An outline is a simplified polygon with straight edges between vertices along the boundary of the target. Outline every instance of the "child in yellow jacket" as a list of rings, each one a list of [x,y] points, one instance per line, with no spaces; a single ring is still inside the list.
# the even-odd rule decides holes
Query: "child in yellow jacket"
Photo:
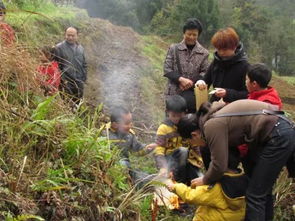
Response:
[[[157,131],[156,142],[157,145],[154,152],[157,167],[161,175],[166,175],[172,171],[174,177],[176,181],[184,183],[190,183],[191,180],[201,175],[200,168],[202,166],[202,162],[200,154],[197,147],[189,147],[190,145],[184,141],[177,131],[177,125],[180,119],[185,115],[187,107],[186,102],[184,98],[178,95],[174,95],[169,97],[166,101],[166,112],[167,116],[165,120],[159,127]]]
[[[247,188],[248,181],[248,177],[237,168],[240,161],[239,158],[239,153],[237,149],[235,153],[229,153],[229,160],[228,171],[224,175],[219,182],[211,185],[204,185],[198,186],[194,189],[184,184],[180,183],[173,183],[170,179],[166,184],[169,190],[175,192],[184,202],[198,206],[194,216],[193,221],[243,221],[245,217],[245,209],[246,205],[245,200],[245,192]]]

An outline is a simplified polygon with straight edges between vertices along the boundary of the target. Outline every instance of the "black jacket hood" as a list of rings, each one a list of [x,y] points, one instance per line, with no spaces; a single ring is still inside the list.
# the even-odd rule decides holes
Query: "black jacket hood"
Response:
[[[237,63],[241,61],[247,60],[247,56],[245,51],[244,50],[243,44],[240,42],[237,48],[236,47],[235,55],[232,57],[228,59],[222,59],[217,53],[216,51],[214,54],[214,62],[219,63],[221,65],[226,66],[230,66],[235,63]]]

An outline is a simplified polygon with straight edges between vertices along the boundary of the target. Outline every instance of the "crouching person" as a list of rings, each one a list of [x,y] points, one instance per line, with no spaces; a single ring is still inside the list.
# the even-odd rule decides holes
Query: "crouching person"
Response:
[[[123,107],[117,106],[119,107],[114,107],[111,111],[111,117],[110,115],[111,120],[110,127],[107,127],[108,133],[107,132],[108,137],[112,144],[114,144],[120,151],[120,164],[128,169],[129,174],[133,183],[135,183],[141,178],[137,176],[143,173],[136,171],[132,169],[131,164],[129,158],[129,152],[135,152],[139,155],[144,155],[150,153],[154,148],[157,144],[151,144],[146,146],[138,141],[132,129],[131,130],[132,124],[132,115],[130,111]]]
[[[233,149],[233,151],[229,152],[228,168],[221,179],[216,183],[209,185],[203,185],[199,186],[194,189],[193,188],[181,183],[174,183],[170,180],[166,181],[167,188],[177,194],[184,202],[198,206],[193,221],[244,221],[246,204],[245,201],[245,194],[248,183],[248,178],[238,167],[240,161],[239,156],[239,152],[237,149]],[[198,137],[194,133],[194,128],[192,127],[185,131],[191,142],[199,142]],[[186,124],[195,119],[191,115],[184,119],[182,123]]]
[[[197,177],[201,174],[200,169],[202,165],[202,161],[200,155],[193,149],[189,147],[188,143],[184,141],[177,131],[177,125],[180,119],[185,116],[187,108],[186,102],[184,98],[179,95],[174,95],[167,98],[166,103],[166,118],[162,124],[161,123],[157,131],[156,142],[157,146],[155,149],[155,158],[157,167],[160,175],[167,176],[171,173],[173,174],[173,178],[178,182],[186,183],[190,183],[191,180]]]

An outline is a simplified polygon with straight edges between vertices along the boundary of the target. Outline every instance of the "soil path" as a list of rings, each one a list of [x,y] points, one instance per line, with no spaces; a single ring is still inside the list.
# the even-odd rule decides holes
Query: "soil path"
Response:
[[[283,110],[286,111],[293,116],[294,121],[295,119],[295,87],[292,85],[283,80],[278,77],[274,76],[271,82],[271,85],[278,91],[283,103]]]
[[[135,120],[143,121],[148,124],[150,120],[147,116],[150,114],[144,114],[144,110],[146,109],[143,104],[140,90],[140,73],[143,69],[148,67],[148,61],[141,55],[137,46],[139,41],[139,36],[131,28],[116,26],[105,20],[96,18],[91,20],[87,25],[83,31],[85,33],[90,33],[89,36],[84,36],[82,40],[85,47],[89,64],[89,75],[86,88],[85,95],[88,101],[93,104],[97,104],[103,102],[107,109],[115,105],[123,105],[128,107],[134,114]]]

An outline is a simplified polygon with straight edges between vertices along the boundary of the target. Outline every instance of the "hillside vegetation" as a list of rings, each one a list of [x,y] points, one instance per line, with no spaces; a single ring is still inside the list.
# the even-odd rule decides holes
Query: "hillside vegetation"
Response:
[[[125,171],[117,164],[118,154],[115,150],[110,150],[108,140],[102,136],[102,127],[108,120],[105,114],[114,100],[128,105],[134,114],[134,122],[139,136],[147,142],[153,139],[152,133],[164,116],[163,107],[163,93],[166,81],[162,76],[162,65],[168,45],[158,36],[142,36],[134,32],[131,28],[116,26],[108,21],[100,19],[90,19],[85,11],[72,7],[57,7],[49,3],[38,5],[27,4],[21,7],[27,11],[20,10],[19,5],[9,5],[7,20],[17,32],[18,42],[13,48],[0,48],[0,97],[0,118],[1,122],[0,141],[0,220],[100,220],[151,220],[150,209],[151,198],[148,186],[139,191],[131,187]],[[36,69],[39,63],[39,49],[46,45],[53,45],[62,40],[65,27],[71,25],[77,26],[81,32],[80,42],[85,46],[89,68],[89,74],[86,86],[86,101],[75,113],[71,112],[59,96],[45,97],[36,80]],[[294,204],[294,185],[283,173],[276,188],[277,198],[277,220],[293,220],[290,204]],[[294,85],[291,81],[276,77],[274,83],[283,97],[289,114],[294,114]],[[133,157],[134,164],[152,173],[154,172],[151,156],[147,156],[144,160]],[[163,212],[162,217],[171,220],[186,220],[167,213]],[[115,94],[123,90],[124,94]]]

